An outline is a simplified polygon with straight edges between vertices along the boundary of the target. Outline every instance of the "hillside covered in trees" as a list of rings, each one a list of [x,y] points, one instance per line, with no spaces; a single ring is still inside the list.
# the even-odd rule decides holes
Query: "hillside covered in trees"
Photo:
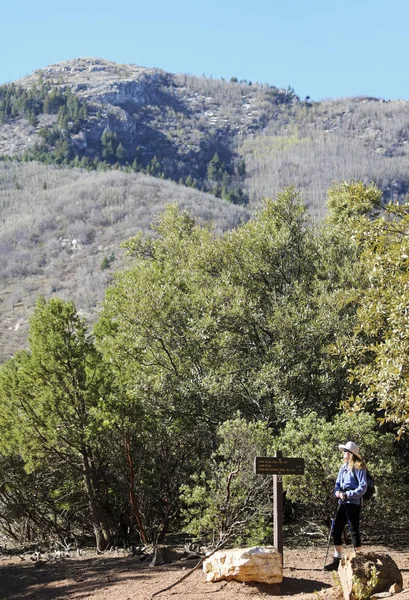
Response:
[[[381,208],[382,193],[372,184],[347,183],[336,185],[328,191],[329,216],[320,226],[313,226],[298,192],[289,187],[236,229],[217,234],[174,205],[165,210],[150,235],[137,234],[126,243],[127,263],[108,288],[92,333],[72,301],[39,299],[30,322],[29,348],[18,352],[0,369],[0,472],[1,532],[17,540],[36,537],[81,540],[92,533],[100,551],[119,541],[158,542],[171,532],[182,530],[208,544],[227,539],[232,543],[264,543],[271,533],[271,481],[253,474],[254,455],[272,455],[279,446],[287,455],[305,457],[306,475],[284,481],[293,521],[325,528],[333,501],[331,490],[340,460],[337,450],[339,440],[357,440],[377,481],[377,496],[364,511],[370,523],[383,522],[384,535],[403,527],[408,517],[407,429],[408,425],[407,346],[407,279],[409,206]]]
[[[120,244],[138,230],[145,230],[166,203],[178,203],[192,215],[214,222],[217,230],[224,231],[245,220],[259,207],[263,197],[275,198],[287,184],[298,188],[313,220],[324,217],[327,189],[336,181],[374,181],[383,192],[383,201],[404,201],[407,191],[408,103],[363,97],[320,102],[300,99],[292,88],[283,90],[266,83],[194,77],[82,57],[40,69],[17,82],[0,86],[0,243],[4,257],[1,269],[0,322],[1,362],[25,343],[29,317],[39,294],[74,299],[79,310],[92,321],[111,274],[122,266]]]
[[[377,482],[377,496],[365,510],[365,524],[389,523],[385,535],[401,530],[408,516],[408,255],[409,208],[406,202],[409,107],[407,102],[360,98],[314,103],[265,83],[193,77],[94,59],[77,59],[39,70],[20,81],[0,87],[0,247],[2,252],[0,310],[0,534],[17,542],[42,538],[78,541],[93,538],[99,551],[118,543],[157,543],[173,532],[183,532],[209,545],[228,538],[229,543],[264,543],[271,534],[271,480],[253,475],[254,455],[273,455],[277,448],[306,460],[305,476],[286,481],[288,525],[325,530],[333,501],[331,490],[339,462],[336,444],[350,438],[359,443]]]
[[[121,168],[162,177],[191,186],[238,204],[259,205],[262,196],[273,197],[287,185],[294,185],[300,190],[312,216],[321,218],[325,211],[325,193],[334,181],[356,179],[376,183],[384,193],[385,200],[403,199],[408,189],[406,166],[408,150],[409,102],[362,97],[316,102],[299,98],[292,88],[284,90],[269,84],[238,80],[233,76],[229,81],[167,73],[160,70],[113,63],[105,60],[80,58],[43,68],[17,82],[0,87],[0,155],[93,169]]]

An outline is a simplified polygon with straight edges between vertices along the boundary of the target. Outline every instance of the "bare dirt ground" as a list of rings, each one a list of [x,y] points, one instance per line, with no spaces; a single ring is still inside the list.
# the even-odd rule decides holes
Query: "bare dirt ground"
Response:
[[[197,560],[182,560],[168,565],[153,567],[141,563],[137,557],[130,557],[113,553],[97,556],[91,551],[84,556],[68,558],[54,562],[36,561],[29,557],[23,560],[18,556],[0,556],[0,600],[150,600],[152,595],[177,581],[197,564]],[[168,591],[155,595],[155,599],[210,600],[256,600],[265,598],[304,600],[342,600],[342,594],[337,574],[323,571],[323,563],[326,549],[321,546],[296,549],[284,549],[284,579],[280,585],[246,584],[234,582],[205,583],[205,576],[201,567],[180,583]],[[402,572],[404,589],[409,589],[409,550],[398,550],[380,546],[365,547],[366,551],[387,552],[395,561]],[[329,552],[328,561],[332,558]]]

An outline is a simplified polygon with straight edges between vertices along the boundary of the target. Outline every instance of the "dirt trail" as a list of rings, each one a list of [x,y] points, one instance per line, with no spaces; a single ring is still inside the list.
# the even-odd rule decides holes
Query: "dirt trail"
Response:
[[[29,558],[23,561],[18,557],[0,556],[0,600],[150,600],[152,594],[170,585],[196,565],[197,561],[179,561],[170,565],[155,567],[141,564],[135,557],[116,556],[114,552],[98,557],[90,551],[85,556],[68,558],[57,562],[37,562]],[[266,598],[304,600],[342,600],[342,595],[336,574],[322,570],[326,548],[312,548],[284,549],[284,579],[281,585],[249,584],[230,582],[206,583],[204,574],[201,568],[172,589],[162,594],[155,596],[155,600],[183,599],[190,600],[231,600],[262,599]],[[366,550],[386,552],[394,559],[402,573],[405,589],[409,588],[409,550],[395,550],[382,546],[370,546]]]

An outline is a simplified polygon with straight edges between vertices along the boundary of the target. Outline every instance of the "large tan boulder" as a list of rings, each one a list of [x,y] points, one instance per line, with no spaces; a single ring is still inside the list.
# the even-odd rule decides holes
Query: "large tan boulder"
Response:
[[[373,595],[389,591],[393,585],[395,593],[402,590],[402,575],[394,560],[387,553],[361,552],[346,559],[342,560],[338,570],[338,573],[343,590],[344,600],[369,600]]]
[[[260,582],[272,584],[281,583],[283,578],[282,556],[274,547],[264,546],[259,547],[239,548],[228,550],[220,550],[204,561],[203,565],[203,569],[206,574],[206,581],[211,582],[223,580],[235,580],[243,582]]]

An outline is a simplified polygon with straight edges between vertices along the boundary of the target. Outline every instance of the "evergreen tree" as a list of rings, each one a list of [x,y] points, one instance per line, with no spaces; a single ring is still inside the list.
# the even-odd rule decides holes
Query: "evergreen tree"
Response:
[[[208,165],[207,176],[210,181],[217,181],[217,182],[221,181],[224,172],[224,168],[222,163],[217,152],[216,152],[211,160]]]
[[[102,146],[101,155],[103,160],[110,162],[114,160],[116,156],[116,152],[118,144],[117,140],[117,136],[116,132],[112,132],[109,128],[105,128],[102,134],[101,139],[101,148]]]
[[[157,157],[155,155],[150,162],[147,171],[150,175],[157,177],[161,174],[161,168],[160,163]]]
[[[110,541],[110,529],[101,484],[102,448],[93,432],[94,415],[100,400],[109,390],[109,370],[102,365],[102,360],[87,332],[86,324],[78,315],[72,303],[53,298],[48,303],[40,298],[30,322],[30,351],[21,351],[0,370],[0,392],[1,402],[0,423],[2,431],[2,452],[20,452],[28,470],[33,470],[45,460],[57,461],[76,477],[82,476],[98,549],[103,551]]]
[[[239,161],[238,168],[238,172],[239,176],[244,177],[246,174],[246,168],[245,161],[246,160],[242,159]]]
[[[126,157],[126,153],[122,143],[119,143],[116,149],[116,156],[119,162],[119,163],[123,163]]]

